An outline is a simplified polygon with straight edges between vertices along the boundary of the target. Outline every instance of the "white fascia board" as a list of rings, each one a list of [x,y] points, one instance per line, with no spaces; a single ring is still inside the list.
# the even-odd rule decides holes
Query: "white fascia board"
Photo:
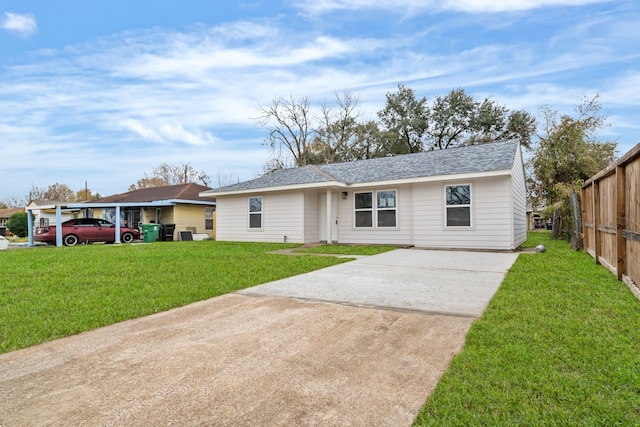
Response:
[[[348,185],[349,188],[355,188],[370,187],[374,186],[378,187],[417,183],[465,180],[488,177],[503,176],[507,176],[511,175],[511,170],[501,170],[497,171],[459,174],[447,175],[442,175],[425,177],[409,178],[394,180],[371,182],[356,183]]]
[[[171,199],[173,200],[169,200],[166,202],[171,202],[173,204],[178,204],[178,203],[182,204],[203,205],[208,205],[208,206],[212,205],[216,205],[216,201],[199,201],[183,199]]]
[[[267,187],[248,189],[230,191],[216,192],[211,190],[199,193],[199,197],[214,197],[249,194],[256,194],[269,192],[286,191],[298,190],[315,189],[336,187],[345,188],[349,185],[338,181],[331,181],[329,182],[325,182],[302,184],[271,187]]]
[[[150,202],[133,202],[91,203],[92,202],[84,203],[69,203],[57,205],[52,205],[32,207],[27,207],[26,210],[32,210],[55,209],[59,206],[62,210],[71,209],[96,208],[113,208],[118,206],[121,207],[153,207],[172,206],[176,204],[172,201],[154,201]]]

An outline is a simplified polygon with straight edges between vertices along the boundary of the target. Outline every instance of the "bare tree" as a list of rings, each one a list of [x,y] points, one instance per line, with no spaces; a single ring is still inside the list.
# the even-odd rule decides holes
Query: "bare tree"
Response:
[[[143,178],[138,180],[137,184],[133,184],[129,187],[129,191],[137,189],[171,185],[175,185],[192,183],[196,183],[207,186],[210,181],[210,177],[203,171],[196,171],[189,163],[173,164],[163,163],[153,169],[153,175],[149,176],[145,173]]]
[[[235,183],[238,182],[238,178],[236,177],[234,173],[225,173],[222,169],[218,169],[217,174],[217,187],[215,188],[218,188],[230,185]]]
[[[254,120],[268,131],[267,142],[275,152],[284,149],[293,159],[295,166],[303,166],[307,164],[308,146],[312,140],[314,134],[309,99],[305,97],[297,99],[291,94],[289,99],[281,98],[275,98],[270,106],[266,107],[259,106],[259,116]]]
[[[309,148],[311,160],[311,163],[332,163],[348,160],[350,150],[355,138],[357,129],[357,119],[361,116],[361,112],[357,110],[359,98],[351,93],[349,90],[345,90],[341,95],[336,92],[335,97],[336,107],[332,107],[325,103],[321,104],[321,111],[318,119],[319,123],[313,143]]]

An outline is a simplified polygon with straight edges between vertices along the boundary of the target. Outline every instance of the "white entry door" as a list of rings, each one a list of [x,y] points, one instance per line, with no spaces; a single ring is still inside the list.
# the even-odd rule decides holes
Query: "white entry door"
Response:
[[[319,239],[322,241],[329,241],[327,234],[327,195],[321,193],[319,196]],[[337,224],[338,218],[338,194],[333,192],[331,199],[331,241],[338,241],[338,228]]]

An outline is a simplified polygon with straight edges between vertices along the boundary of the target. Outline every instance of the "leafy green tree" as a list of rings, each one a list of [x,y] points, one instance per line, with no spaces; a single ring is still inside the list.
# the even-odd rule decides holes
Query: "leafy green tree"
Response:
[[[534,194],[533,203],[539,206],[554,207],[558,221],[554,226],[553,235],[570,239],[573,222],[569,200],[570,193],[578,193],[584,181],[606,167],[614,160],[617,143],[596,138],[596,132],[606,125],[606,115],[602,114],[598,95],[591,98],[586,97],[577,106],[575,116],[560,113],[547,107],[542,108],[542,113],[545,119],[544,131],[534,149],[531,165],[535,178],[528,183],[530,192]],[[580,247],[579,238],[573,234],[571,246]]]
[[[399,154],[419,152],[424,150],[424,139],[429,128],[429,108],[426,97],[416,98],[414,90],[407,87],[403,84],[398,84],[398,92],[386,93],[386,104],[384,108],[378,112],[378,116],[382,125],[388,130],[387,147],[389,154]]]
[[[475,100],[462,89],[458,89],[451,91],[447,96],[436,96],[430,111],[430,127],[428,131],[431,149],[445,149],[451,146],[460,144],[465,135],[468,135],[475,123],[480,126],[480,118],[476,118],[476,112],[477,106]]]
[[[606,115],[600,113],[601,107],[598,94],[592,98],[585,97],[576,108],[577,115],[573,117],[544,107],[542,111],[545,121],[544,131],[534,149],[532,161],[533,171],[538,184],[538,197],[549,205],[553,204],[560,200],[566,192],[562,189],[568,185],[577,189],[581,186],[584,181],[609,165],[615,158],[616,142],[599,140],[596,136],[596,132],[606,125]]]
[[[16,236],[21,237],[26,237],[28,234],[28,216],[27,212],[17,212],[10,216],[7,222],[7,229]]]

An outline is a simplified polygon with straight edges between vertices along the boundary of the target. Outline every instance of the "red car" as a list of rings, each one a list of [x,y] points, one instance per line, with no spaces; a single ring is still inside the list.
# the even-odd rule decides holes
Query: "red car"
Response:
[[[66,221],[62,223],[62,239],[65,246],[74,246],[79,243],[107,242],[111,243],[115,242],[115,224],[102,219],[88,218],[80,218]],[[37,227],[34,236],[34,240],[38,242],[43,242],[52,244],[56,244],[56,226],[47,226],[45,227]],[[124,243],[129,243],[140,238],[140,232],[136,229],[125,227],[120,227],[120,241]]]

